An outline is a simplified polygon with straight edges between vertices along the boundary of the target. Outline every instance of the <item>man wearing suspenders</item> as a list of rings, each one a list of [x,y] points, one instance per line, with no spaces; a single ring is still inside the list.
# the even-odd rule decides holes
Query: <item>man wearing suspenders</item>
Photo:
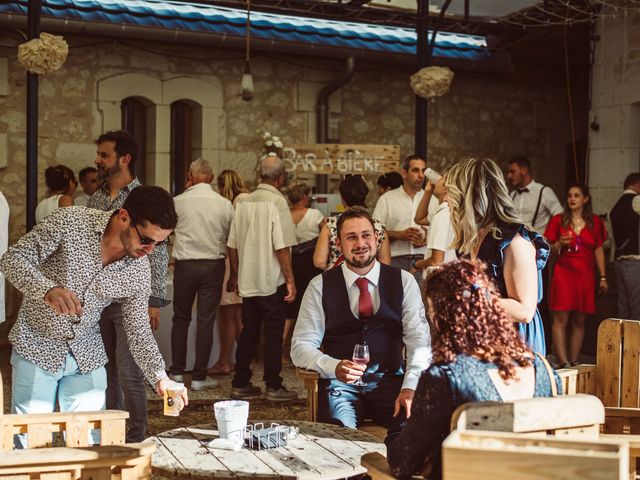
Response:
[[[543,235],[550,218],[556,215],[562,213],[564,209],[552,189],[549,187],[536,182],[532,178],[530,162],[526,157],[516,157],[509,161],[507,173],[507,178],[513,188],[511,193],[511,197],[524,222],[532,226],[534,230]]]
[[[562,213],[564,209],[552,189],[533,180],[530,162],[526,157],[520,156],[514,158],[509,161],[507,173],[507,179],[513,188],[511,196],[522,220],[537,232],[543,234],[550,219],[555,215]],[[548,267],[542,271],[544,295],[539,307],[545,328],[546,338],[551,340],[550,327],[550,316],[548,311],[547,288],[549,281]]]

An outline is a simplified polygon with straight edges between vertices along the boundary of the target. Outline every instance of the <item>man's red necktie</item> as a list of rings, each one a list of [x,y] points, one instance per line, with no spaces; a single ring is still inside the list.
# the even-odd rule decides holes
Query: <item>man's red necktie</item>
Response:
[[[373,316],[373,306],[371,296],[369,292],[368,287],[369,282],[366,278],[362,277],[357,279],[355,283],[356,283],[360,291],[359,299],[358,304],[360,319],[365,321]]]

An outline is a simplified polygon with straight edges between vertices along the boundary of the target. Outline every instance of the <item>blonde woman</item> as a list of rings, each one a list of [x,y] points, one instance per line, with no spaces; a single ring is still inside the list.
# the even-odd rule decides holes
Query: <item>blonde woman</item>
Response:
[[[474,260],[478,259],[488,263],[487,273],[494,279],[502,296],[501,303],[508,316],[516,325],[522,337],[535,352],[545,355],[545,345],[543,325],[537,306],[542,297],[541,269],[545,266],[550,249],[543,237],[523,224],[510,197],[501,171],[494,161],[486,158],[471,158],[455,165],[444,175],[455,238],[452,246],[462,255]]]
[[[225,275],[220,304],[220,320],[219,324],[220,346],[220,355],[215,365],[208,370],[209,375],[227,375],[233,373],[234,362],[231,356],[233,345],[242,330],[241,312],[242,306],[242,299],[234,292],[227,292],[227,284],[230,271],[228,257],[225,261]],[[236,172],[232,170],[224,170],[219,175],[217,181],[219,193],[232,202],[233,206],[249,193],[244,184],[242,177]]]

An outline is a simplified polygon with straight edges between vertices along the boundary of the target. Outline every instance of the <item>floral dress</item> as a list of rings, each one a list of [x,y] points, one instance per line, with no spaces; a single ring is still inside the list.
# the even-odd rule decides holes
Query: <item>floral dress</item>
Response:
[[[345,260],[340,249],[337,244],[337,221],[340,215],[336,215],[328,218],[326,224],[329,230],[329,261],[326,270],[329,270],[338,266]],[[374,230],[378,237],[377,242],[377,247],[379,253],[385,236],[385,225],[377,220],[374,220]]]

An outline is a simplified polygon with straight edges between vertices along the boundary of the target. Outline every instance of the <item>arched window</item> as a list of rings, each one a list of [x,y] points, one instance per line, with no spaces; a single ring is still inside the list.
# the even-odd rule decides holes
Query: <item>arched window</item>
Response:
[[[190,163],[195,160],[196,150],[200,150],[197,141],[200,136],[194,133],[196,110],[199,110],[198,105],[187,100],[178,100],[170,104],[171,112],[171,143],[170,152],[171,178],[170,185],[172,194],[177,195],[183,192]]]
[[[133,174],[144,184],[146,179],[146,172],[147,154],[148,110],[152,103],[141,97],[128,97],[121,101],[121,123],[122,129],[132,134],[138,142],[139,146],[137,159],[134,166],[134,170]]]

